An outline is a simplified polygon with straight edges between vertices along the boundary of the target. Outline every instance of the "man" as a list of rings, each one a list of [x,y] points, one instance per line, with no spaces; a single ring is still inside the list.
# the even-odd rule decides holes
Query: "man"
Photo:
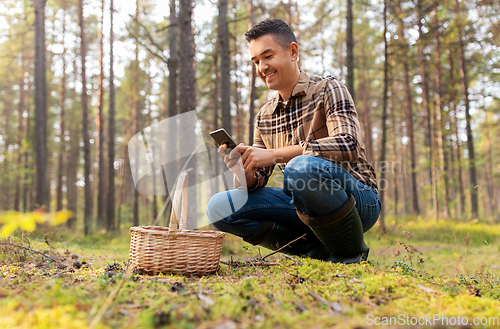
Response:
[[[226,144],[219,148],[227,167],[235,173],[240,170],[238,162],[243,165],[244,175],[237,175],[238,179],[245,179],[248,192],[248,200],[243,207],[226,217],[221,211],[223,202],[227,202],[228,194],[233,201],[244,196],[246,192],[238,189],[219,193],[210,198],[207,214],[213,225],[220,230],[242,237],[247,242],[274,250],[306,234],[305,238],[299,239],[283,249],[282,252],[335,262],[356,263],[367,259],[369,250],[362,235],[376,223],[381,207],[374,170],[366,159],[365,150],[360,141],[360,126],[352,98],[344,85],[333,77],[310,77],[298,68],[299,48],[295,34],[283,20],[269,19],[258,24],[245,33],[250,48],[251,58],[261,79],[270,89],[279,91],[275,97],[268,101],[257,114],[253,146],[240,145],[226,155]],[[283,188],[264,187],[276,163],[284,173]]]

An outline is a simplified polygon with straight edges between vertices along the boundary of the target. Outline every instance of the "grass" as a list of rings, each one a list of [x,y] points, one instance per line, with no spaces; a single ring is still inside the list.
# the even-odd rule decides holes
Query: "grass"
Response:
[[[298,265],[278,254],[269,258],[276,266],[255,266],[242,264],[234,267],[222,264],[218,272],[204,277],[192,277],[176,275],[147,276],[135,274],[125,275],[130,237],[128,231],[112,234],[99,234],[92,237],[73,236],[71,232],[59,229],[29,235],[30,247],[49,255],[66,256],[65,267],[16,247],[0,245],[0,328],[87,328],[110,294],[121,287],[95,328],[329,328],[333,326],[344,328],[366,327],[376,323],[384,326],[417,324],[412,322],[435,316],[446,317],[434,323],[452,326],[457,317],[472,324],[475,317],[487,321],[499,321],[500,295],[500,227],[493,224],[452,221],[430,221],[416,219],[399,226],[389,221],[390,230],[384,235],[374,229],[366,234],[366,239],[371,248],[369,261],[359,265],[334,264],[298,257],[302,265]],[[264,249],[253,247],[228,234],[224,241],[222,259],[244,261],[269,253]],[[10,240],[15,244],[28,243],[17,235]],[[47,235],[50,246],[44,242],[43,234]],[[82,266],[76,269],[75,261]]]

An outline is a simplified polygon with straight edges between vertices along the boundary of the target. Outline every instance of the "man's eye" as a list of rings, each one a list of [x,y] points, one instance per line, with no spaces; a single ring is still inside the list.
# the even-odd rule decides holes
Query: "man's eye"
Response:
[[[269,59],[273,56],[271,55],[267,56],[266,55],[266,59]]]

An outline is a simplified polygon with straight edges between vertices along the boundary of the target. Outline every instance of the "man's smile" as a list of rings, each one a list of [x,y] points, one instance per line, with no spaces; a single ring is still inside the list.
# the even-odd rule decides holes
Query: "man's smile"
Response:
[[[277,73],[275,70],[274,72],[266,74],[263,74],[266,80],[268,80],[272,77]]]

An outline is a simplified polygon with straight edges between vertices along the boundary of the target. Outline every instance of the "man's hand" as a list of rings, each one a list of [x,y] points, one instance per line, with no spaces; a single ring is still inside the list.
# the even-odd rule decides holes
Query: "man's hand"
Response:
[[[219,154],[224,155],[224,162],[229,170],[235,174],[237,179],[240,184],[247,184],[248,187],[254,184],[254,180],[253,173],[243,168],[243,164],[241,160],[241,154],[239,151],[238,147],[232,150],[227,149],[227,145],[224,144],[219,147],[218,152]],[[239,146],[245,146],[242,142]]]
[[[241,144],[235,148],[241,155],[244,169],[254,173],[258,167],[267,167],[275,164],[278,159],[276,159],[274,149],[266,149],[248,146]]]

